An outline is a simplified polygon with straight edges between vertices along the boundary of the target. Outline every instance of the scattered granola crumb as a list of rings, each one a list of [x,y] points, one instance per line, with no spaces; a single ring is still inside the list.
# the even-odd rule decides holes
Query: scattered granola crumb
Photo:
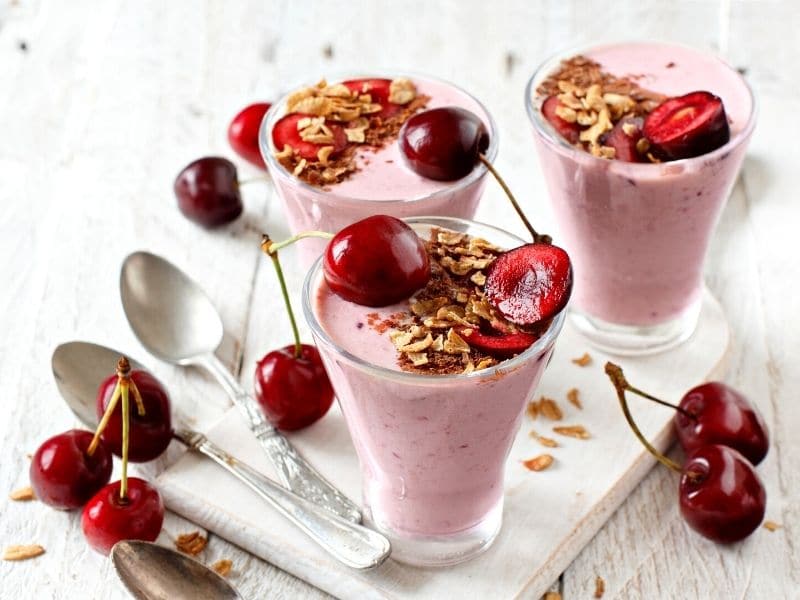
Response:
[[[538,413],[539,405],[537,401],[530,401],[527,405],[526,410],[526,414],[533,420],[537,419]]]
[[[577,408],[582,410],[583,406],[579,397],[579,390],[576,388],[571,388],[567,393],[567,400],[573,405]]]
[[[212,565],[212,569],[218,574],[223,577],[227,577],[231,573],[232,567],[232,561],[228,559],[222,559],[217,561]]]
[[[539,413],[549,420],[558,421],[563,419],[563,412],[555,400],[542,396],[539,402]]]
[[[203,551],[207,544],[207,539],[197,531],[186,534],[179,535],[175,541],[175,545],[178,550],[184,553],[195,557]]]
[[[770,520],[768,520],[763,523],[763,527],[772,532],[776,531],[778,529],[782,528],[782,525]]]
[[[531,437],[537,441],[543,446],[551,448],[558,447],[558,442],[550,438],[539,435],[536,431],[532,430],[529,433],[530,437]]]
[[[28,486],[12,491],[9,496],[10,499],[16,501],[29,501],[37,499],[32,487]]]
[[[558,592],[551,591],[546,593],[543,599],[544,600],[562,600],[562,595]]]
[[[44,553],[45,549],[41,545],[35,544],[29,545],[12,545],[5,548],[3,555],[3,560],[8,561],[18,561],[30,559],[38,556]]]
[[[588,352],[586,352],[580,357],[572,359],[572,362],[577,365],[583,367],[587,366],[592,363],[592,358]]]
[[[591,436],[587,430],[581,425],[575,425],[571,426],[559,426],[553,427],[553,431],[563,436],[586,440],[591,438]]]
[[[522,461],[523,465],[528,469],[532,471],[542,471],[550,467],[554,460],[552,456],[548,454],[543,454],[536,457]]]
[[[597,576],[595,580],[595,587],[594,598],[602,598],[605,590],[605,583],[602,577]]]

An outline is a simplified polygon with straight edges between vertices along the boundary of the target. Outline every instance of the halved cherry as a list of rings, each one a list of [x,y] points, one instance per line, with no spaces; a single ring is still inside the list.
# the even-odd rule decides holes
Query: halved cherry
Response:
[[[613,129],[606,134],[601,140],[601,144],[615,148],[615,159],[627,162],[642,162],[645,157],[637,151],[637,143],[643,136],[642,130],[643,120],[641,117],[626,117],[617,122]]]
[[[291,113],[280,119],[273,127],[272,136],[274,146],[280,152],[287,144],[301,157],[312,162],[318,160],[317,153],[325,144],[320,144],[304,141],[301,137],[297,125],[302,118],[314,118],[314,115],[298,113]],[[332,131],[334,140],[333,145],[334,149],[332,154],[334,155],[343,150],[347,145],[347,137],[343,129],[340,125],[326,121],[325,125]]]
[[[694,157],[713,151],[729,141],[730,133],[728,122],[722,100],[708,91],[695,91],[680,97],[667,99],[646,117],[643,129],[644,135],[649,141],[655,155],[668,160],[675,160]]]
[[[556,109],[560,106],[560,102],[556,96],[550,96],[543,103],[541,109],[542,113],[545,118],[556,130],[559,134],[573,144],[578,142],[581,129],[578,123],[571,123],[565,120],[556,114]]]
[[[488,268],[484,290],[488,301],[503,314],[506,319],[519,325],[530,326],[551,318],[560,312],[566,305],[571,293],[573,280],[571,262],[567,253],[562,249],[549,243],[532,243],[508,251],[500,255]]]
[[[402,110],[402,106],[389,102],[391,80],[383,78],[371,78],[369,79],[360,79],[344,81],[343,84],[352,91],[361,94],[370,94],[373,102],[382,105],[382,110],[375,115],[385,119],[392,117]]]
[[[469,345],[484,351],[493,356],[510,357],[518,354],[522,352],[532,345],[539,338],[535,335],[523,332],[493,335],[489,335],[482,332],[476,328],[470,328],[463,326],[456,328],[456,331]]]

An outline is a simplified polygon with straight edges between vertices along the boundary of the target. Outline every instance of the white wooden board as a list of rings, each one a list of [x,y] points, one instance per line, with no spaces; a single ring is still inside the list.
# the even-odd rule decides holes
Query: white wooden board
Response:
[[[571,562],[654,463],[625,425],[615,394],[602,369],[607,357],[621,364],[632,383],[662,397],[677,400],[691,386],[721,374],[729,341],[728,327],[720,307],[710,294],[705,295],[700,327],[687,344],[667,353],[649,357],[617,359],[589,349],[585,341],[567,324],[557,344],[556,351],[537,392],[558,400],[565,414],[562,423],[525,418],[507,464],[504,527],[492,549],[472,561],[450,568],[420,569],[390,561],[375,571],[364,573],[351,570],[334,561],[239,482],[204,458],[187,453],[158,478],[159,487],[170,509],[330,593],[343,598],[486,598],[539,597]],[[341,414],[336,406],[322,421],[291,439],[330,480],[353,498],[360,498],[360,481],[357,460]],[[267,474],[273,475],[267,460],[234,408],[207,435],[229,452]],[[630,406],[643,432],[662,449],[671,441],[672,410],[633,397]],[[556,436],[551,430],[552,425],[583,424],[593,437],[586,441]],[[547,451],[557,459],[549,470],[536,473],[526,470],[519,461]],[[530,430],[558,439],[560,447],[546,450],[529,436]],[[564,399],[568,388],[579,388],[584,409],[578,410]],[[570,361],[589,350],[593,360],[588,367],[579,367]]]

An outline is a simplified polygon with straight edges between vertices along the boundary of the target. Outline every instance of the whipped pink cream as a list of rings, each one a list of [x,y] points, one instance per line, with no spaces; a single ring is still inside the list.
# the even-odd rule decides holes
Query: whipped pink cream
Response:
[[[425,215],[448,216],[468,219],[474,216],[485,184],[486,169],[480,164],[465,178],[452,182],[442,182],[421,177],[406,166],[397,141],[392,140],[376,152],[366,148],[358,153],[357,162],[360,170],[343,181],[324,188],[313,187],[288,172],[274,159],[271,135],[272,125],[285,114],[285,99],[275,105],[268,113],[261,132],[262,151],[292,233],[311,230],[335,232],[354,222],[375,214],[386,214],[400,218]],[[493,159],[497,151],[497,133],[487,112],[477,100],[454,85],[438,80],[411,76],[419,94],[431,97],[427,107],[456,106],[472,111],[482,119],[490,133],[491,143],[487,155]],[[302,241],[300,249],[301,262],[307,266],[324,251],[325,243],[319,240],[310,239]]]
[[[677,318],[700,304],[703,263],[712,233],[741,166],[753,124],[753,100],[749,88],[737,72],[716,58],[686,47],[651,43],[631,43],[596,47],[580,53],[600,63],[605,71],[618,76],[635,76],[640,86],[672,97],[703,89],[721,97],[730,123],[731,141],[717,151],[695,158],[658,164],[635,164],[597,158],[568,146],[538,115],[542,98],[530,97],[529,111],[535,126],[535,143],[560,232],[557,240],[569,252],[574,265],[575,281],[571,304],[578,311],[614,324],[637,326],[657,325]],[[553,61],[535,77],[540,81],[558,67],[558,61]],[[535,90],[538,83],[535,79],[530,89]]]

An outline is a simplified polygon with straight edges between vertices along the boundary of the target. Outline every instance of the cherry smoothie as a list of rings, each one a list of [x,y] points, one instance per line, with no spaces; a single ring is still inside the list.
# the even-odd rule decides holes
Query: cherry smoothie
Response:
[[[683,46],[641,42],[600,46],[557,56],[538,68],[526,88],[526,105],[534,130],[534,139],[563,243],[574,261],[575,279],[572,315],[579,329],[600,347],[622,353],[642,353],[662,350],[688,338],[696,327],[701,303],[703,264],[710,238],[740,169],[755,122],[755,102],[749,87],[735,70],[717,58]],[[648,139],[648,120],[655,132],[656,111],[667,109],[666,99],[677,97],[675,103],[699,99],[725,108],[720,119],[725,131],[705,145],[716,131],[706,122],[709,134],[692,148],[656,147],[657,134]],[[635,100],[621,111],[629,110],[631,116],[605,126],[591,123],[598,115],[587,115],[582,129],[580,108],[592,102],[587,89],[598,80],[612,115],[618,103]],[[678,120],[697,107],[692,106],[671,116]],[[682,123],[687,129],[686,138],[699,132]],[[576,102],[573,112],[562,104]]]
[[[307,87],[291,93],[272,106],[262,123],[260,138],[261,150],[293,234],[311,230],[335,232],[356,221],[375,214],[388,214],[399,218],[422,215],[431,215],[470,218],[474,216],[485,184],[486,168],[480,164],[468,175],[455,181],[437,181],[420,176],[406,166],[397,139],[397,133],[407,118],[422,110],[446,106],[460,107],[477,114],[489,130],[490,144],[485,154],[491,161],[496,157],[498,145],[497,130],[491,116],[475,98],[452,84],[429,77],[405,76],[392,79],[354,79],[344,80],[354,97],[337,96],[346,110],[332,113],[321,101],[322,108],[310,101],[296,98],[309,90],[328,99],[341,91],[342,81]],[[302,140],[285,142],[292,135],[284,134],[286,117],[294,111],[310,111],[319,114],[328,113],[324,123],[334,134],[326,140],[315,136],[315,131],[301,127]],[[324,242],[309,238],[300,245],[301,264],[308,265],[324,250]],[[301,145],[307,140],[317,143],[317,147],[332,146],[334,151],[328,158],[323,152],[321,161],[316,148]],[[285,145],[293,147],[293,157],[285,152]],[[358,104],[357,98],[371,101]]]
[[[361,464],[365,513],[376,528],[391,538],[394,559],[417,565],[445,565],[463,561],[486,549],[499,531],[502,518],[504,466],[526,405],[533,395],[563,323],[564,310],[537,331],[530,346],[516,354],[492,355],[454,335],[461,323],[478,323],[477,313],[487,316],[489,309],[445,287],[437,273],[455,267],[430,249],[433,276],[427,286],[410,299],[379,309],[352,303],[332,292],[322,274],[321,259],[307,275],[303,296],[304,310],[346,420]],[[424,217],[405,220],[424,241],[435,235],[446,243],[479,238],[511,249],[524,241],[493,227],[459,219]],[[450,306],[436,295],[449,294],[466,302],[462,307]],[[482,282],[483,276],[476,263],[468,281]]]

